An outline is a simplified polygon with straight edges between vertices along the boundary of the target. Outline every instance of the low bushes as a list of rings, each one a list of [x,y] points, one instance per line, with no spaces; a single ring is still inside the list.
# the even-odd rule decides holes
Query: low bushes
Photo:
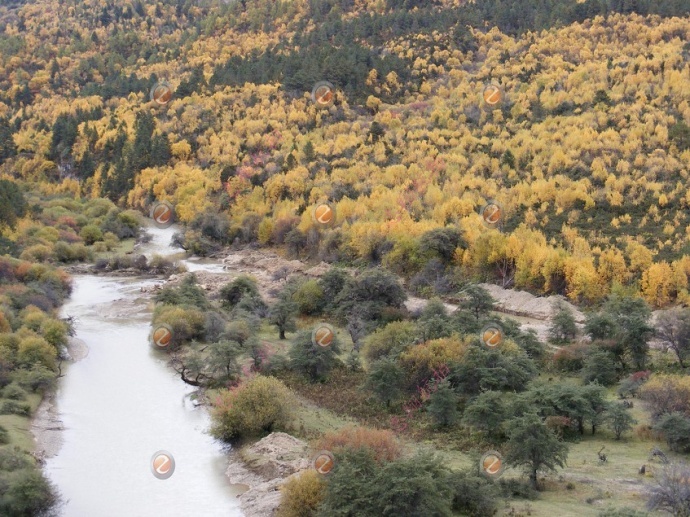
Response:
[[[211,413],[213,421],[211,433],[217,438],[227,441],[245,436],[250,436],[285,428],[292,418],[292,409],[296,404],[295,398],[291,391],[280,381],[271,377],[257,376],[244,384],[230,390],[221,391],[214,403],[214,407]]]

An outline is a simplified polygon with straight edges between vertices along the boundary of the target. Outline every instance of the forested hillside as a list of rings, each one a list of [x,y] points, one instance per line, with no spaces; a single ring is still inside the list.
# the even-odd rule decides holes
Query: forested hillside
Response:
[[[86,197],[104,196],[125,207],[146,209],[155,198],[173,202],[182,221],[191,223],[186,246],[202,254],[233,240],[285,246],[291,255],[355,263],[383,263],[428,293],[428,278],[443,278],[438,287],[451,285],[461,275],[545,293],[562,293],[583,304],[601,301],[614,283],[634,282],[653,306],[689,300],[690,254],[688,171],[690,166],[690,23],[686,1],[585,1],[448,2],[323,0],[245,2],[3,2],[0,12],[0,156],[3,177],[44,184],[48,192],[67,192]],[[314,230],[310,207],[322,199],[335,205],[338,224],[327,232]],[[502,232],[483,227],[476,212],[491,198],[505,208]],[[311,87],[324,79],[336,87],[335,103],[321,111],[310,100]],[[161,80],[175,88],[172,100],[161,107],[149,100],[149,89]],[[482,91],[489,82],[503,89],[503,102],[491,108],[482,101]]]

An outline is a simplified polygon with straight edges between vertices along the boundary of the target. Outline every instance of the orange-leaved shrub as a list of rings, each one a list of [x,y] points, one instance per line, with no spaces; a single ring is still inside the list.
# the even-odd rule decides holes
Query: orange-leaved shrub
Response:
[[[326,433],[315,443],[318,450],[328,450],[336,454],[339,449],[348,448],[354,449],[363,448],[369,449],[373,454],[375,459],[379,462],[387,462],[395,460],[401,456],[401,447],[393,432],[388,430],[382,430],[358,426],[347,426],[340,429]]]

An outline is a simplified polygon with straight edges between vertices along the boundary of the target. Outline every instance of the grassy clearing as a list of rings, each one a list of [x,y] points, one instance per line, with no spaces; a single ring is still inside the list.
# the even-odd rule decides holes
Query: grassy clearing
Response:
[[[127,238],[129,239],[124,239],[118,242],[116,246],[110,251],[96,252],[94,250],[94,261],[100,259],[104,258],[106,259],[115,256],[128,254],[133,252],[136,241],[136,239],[132,238]],[[90,249],[94,249],[91,246]]]
[[[35,444],[31,430],[31,416],[27,416],[12,414],[4,414],[0,416],[0,425],[8,431],[9,437],[9,446],[17,446],[23,450],[31,453],[35,448]],[[30,414],[33,415],[41,401],[42,397],[38,394],[28,394],[25,400],[20,401],[30,404]],[[4,403],[6,399],[0,399],[0,406]]]

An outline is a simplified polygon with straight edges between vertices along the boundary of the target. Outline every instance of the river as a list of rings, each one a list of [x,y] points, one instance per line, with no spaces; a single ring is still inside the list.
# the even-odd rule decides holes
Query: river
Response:
[[[58,488],[64,501],[61,515],[65,517],[133,517],[174,516],[234,517],[242,515],[237,498],[240,490],[229,484],[225,475],[228,460],[227,449],[208,435],[209,417],[205,408],[195,407],[190,398],[193,388],[183,383],[166,364],[166,355],[148,345],[152,303],[149,296],[141,293],[141,287],[160,282],[159,280],[88,275],[74,275],[74,292],[62,309],[62,315],[75,317],[77,337],[88,346],[88,354],[84,359],[69,365],[59,382],[55,399],[59,418],[63,423],[62,445],[56,455],[46,461],[45,472]],[[172,255],[177,252],[168,245],[175,229],[149,228],[153,240],[136,251],[146,254]],[[175,471],[168,480],[154,478],[150,465],[153,453],[160,450],[170,451],[175,460]],[[220,270],[222,266],[212,261],[185,261],[189,270]]]

